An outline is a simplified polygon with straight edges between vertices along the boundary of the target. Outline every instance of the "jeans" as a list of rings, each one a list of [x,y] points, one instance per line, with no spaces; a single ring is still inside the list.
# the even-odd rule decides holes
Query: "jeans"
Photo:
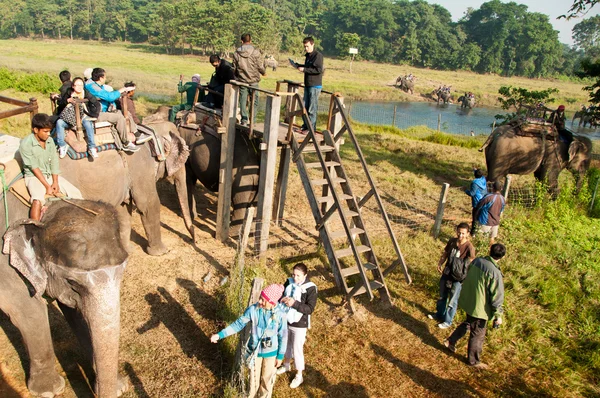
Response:
[[[321,92],[321,88],[311,87],[305,87],[304,92],[304,104],[312,127],[316,130],[317,115],[318,107],[318,98]],[[304,123],[303,128],[308,128]]]
[[[457,310],[460,293],[462,286],[461,282],[451,281],[443,276],[440,280],[440,297],[437,302],[436,307],[436,313],[435,317],[440,321],[451,325]],[[451,283],[451,288],[448,287],[447,283]]]
[[[466,320],[458,326],[450,336],[448,340],[451,345],[455,345],[469,330],[468,353],[468,361],[470,365],[475,365],[479,363],[485,338],[488,319],[481,319],[473,317],[467,314]]]
[[[241,117],[241,122],[250,120],[248,114],[249,110],[249,107],[247,103],[251,91],[248,87],[240,86],[239,89],[239,105]],[[258,93],[259,92],[255,91],[254,112],[254,119],[256,115],[258,108]],[[253,88],[258,88],[258,83],[248,85]]]
[[[63,147],[66,145],[65,138],[65,129],[70,127],[68,123],[61,119],[58,119],[55,126],[56,142],[59,147]],[[88,119],[82,119],[82,124],[85,130],[88,144],[88,148],[92,148],[96,147],[94,137],[95,132],[93,122]]]

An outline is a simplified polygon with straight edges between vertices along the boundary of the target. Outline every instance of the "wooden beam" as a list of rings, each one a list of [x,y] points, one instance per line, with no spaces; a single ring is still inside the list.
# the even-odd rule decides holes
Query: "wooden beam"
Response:
[[[261,145],[261,159],[259,183],[258,198],[258,208],[257,219],[260,220],[260,229],[255,241],[262,260],[268,249],[268,241],[273,208],[273,199],[278,138],[281,103],[281,97],[277,96],[268,95],[266,101],[266,107],[264,129],[263,142]]]
[[[26,106],[10,110],[8,110],[0,112],[0,119],[6,118],[17,115],[25,113],[37,113],[37,106],[33,107],[29,105]]]
[[[223,132],[221,142],[221,149],[219,178],[218,201],[216,231],[216,237],[219,241],[224,242],[228,239],[230,223],[232,188],[233,178],[232,174],[234,150],[236,130],[236,116],[238,104],[239,88],[230,84],[226,84],[224,94],[224,102],[222,111],[223,119],[223,128],[218,131]]]
[[[0,96],[0,102],[3,102],[8,103],[13,105],[22,106],[26,106],[31,104],[28,102],[23,101],[3,96]]]

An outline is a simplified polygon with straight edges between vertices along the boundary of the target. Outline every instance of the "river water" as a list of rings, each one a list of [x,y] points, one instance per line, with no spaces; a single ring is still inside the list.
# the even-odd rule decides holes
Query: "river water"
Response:
[[[506,113],[504,109],[478,106],[470,110],[461,110],[460,105],[453,104],[439,105],[429,102],[369,102],[355,101],[346,105],[352,119],[358,122],[379,125],[394,125],[402,129],[414,126],[426,126],[437,130],[439,121],[440,131],[455,134],[470,135],[472,130],[475,135],[490,134],[495,114],[502,114]],[[578,128],[576,123],[572,130],[593,139],[600,139],[600,130]],[[567,122],[567,127],[571,129],[570,122]]]

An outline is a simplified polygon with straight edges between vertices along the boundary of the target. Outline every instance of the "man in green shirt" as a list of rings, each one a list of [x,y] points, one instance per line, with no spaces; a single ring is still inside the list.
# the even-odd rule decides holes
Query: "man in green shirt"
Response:
[[[194,105],[194,101],[198,87],[200,84],[200,80],[201,78],[199,74],[194,74],[191,79],[191,82],[187,82],[183,85],[183,75],[180,75],[180,80],[178,84],[178,92],[181,93],[186,92],[186,102],[178,105],[174,105],[171,110],[169,116],[169,121],[175,122],[176,116],[179,111],[184,110],[191,110],[195,104]],[[202,102],[204,99],[204,91],[200,88],[196,102]]]
[[[470,265],[466,278],[463,283],[458,305],[467,313],[466,321],[460,324],[443,344],[455,353],[457,343],[469,330],[468,353],[468,363],[477,368],[485,369],[489,366],[480,361],[488,321],[494,318],[494,327],[498,327],[502,322],[504,294],[503,276],[496,263],[506,255],[506,247],[501,244],[495,244],[491,246],[489,256],[476,258]]]
[[[61,193],[73,199],[83,199],[79,190],[59,175],[59,159],[55,143],[49,137],[53,124],[51,119],[47,114],[39,113],[32,118],[32,133],[21,141],[19,150],[23,161],[25,182],[31,197],[30,219],[40,221],[42,207],[45,203],[45,196],[56,196]]]

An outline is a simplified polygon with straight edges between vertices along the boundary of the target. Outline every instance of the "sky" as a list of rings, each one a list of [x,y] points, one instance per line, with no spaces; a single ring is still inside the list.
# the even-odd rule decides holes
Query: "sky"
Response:
[[[550,21],[554,27],[554,29],[559,31],[559,41],[573,46],[572,33],[573,26],[580,22],[582,18],[571,19],[569,22],[564,19],[557,20],[556,18],[560,15],[566,14],[573,2],[570,0],[512,0],[517,3],[527,5],[530,12],[537,12],[549,15]],[[430,3],[439,4],[448,10],[452,15],[454,22],[463,17],[464,13],[469,6],[477,9],[486,1],[466,0],[425,0]],[[590,10],[583,18],[583,19],[600,14],[600,4]],[[504,3],[510,2],[507,0],[500,0]]]

